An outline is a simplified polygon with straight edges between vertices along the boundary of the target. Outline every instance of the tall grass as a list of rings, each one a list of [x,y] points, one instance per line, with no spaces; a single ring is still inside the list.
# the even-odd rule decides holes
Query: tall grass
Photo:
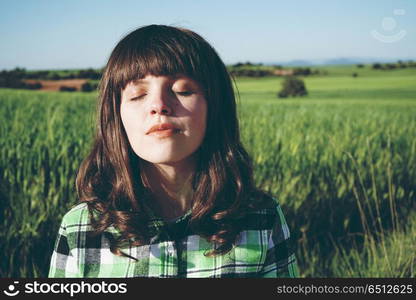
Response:
[[[275,98],[276,80],[265,78],[261,80],[242,80],[238,82],[241,95],[239,110],[243,143],[254,159],[255,179],[259,186],[275,195],[283,207],[293,235],[302,276],[325,277],[415,276],[415,250],[416,124],[416,104],[408,94],[400,93],[402,89],[411,89],[408,77],[401,83],[405,85],[389,89],[390,100],[381,96],[382,102],[364,97],[353,98],[358,92],[329,101],[319,80],[310,84],[310,97],[303,100],[280,101]],[[0,251],[4,258],[0,262],[0,277],[33,277],[46,276],[54,241],[62,215],[76,202],[74,180],[80,163],[90,148],[95,101],[94,95],[0,90],[0,166]],[[389,86],[381,81],[380,86],[384,89]],[[339,85],[346,81],[340,77]],[[335,87],[326,93],[337,91]],[[366,84],[359,83],[365,90]]]
[[[363,245],[357,245],[347,250],[339,246],[335,246],[335,252],[330,266],[331,272],[331,276],[342,277],[416,277],[416,216],[412,215],[407,221],[405,225],[397,228],[389,232],[380,232],[376,235],[366,233]]]
[[[4,258],[0,262],[0,277],[28,277],[45,276],[59,220],[62,215],[75,201],[74,181],[77,170],[90,142],[91,130],[91,113],[93,105],[91,96],[50,93],[3,90],[0,97],[0,135],[0,251]]]
[[[301,267],[304,276],[330,276],[334,275],[329,259],[337,248],[348,250],[354,244],[362,244],[368,239],[385,236],[391,231],[400,230],[409,219],[408,214],[415,210],[416,162],[416,127],[416,106],[393,108],[380,106],[374,107],[365,103],[351,106],[347,103],[332,107],[324,105],[309,106],[285,105],[256,106],[246,105],[242,112],[243,141],[254,158],[257,184],[276,195],[280,202],[284,205],[292,232],[299,243],[298,255],[301,259]]]

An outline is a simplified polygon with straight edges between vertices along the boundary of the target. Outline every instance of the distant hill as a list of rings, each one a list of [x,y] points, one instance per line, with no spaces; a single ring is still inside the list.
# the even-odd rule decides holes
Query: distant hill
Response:
[[[278,63],[279,65],[288,66],[310,66],[314,65],[314,62],[305,60],[293,60],[286,63]]]
[[[343,57],[338,58],[327,59],[317,60],[295,60],[284,62],[273,62],[263,63],[266,65],[270,65],[293,66],[304,66],[327,65],[343,65],[364,64],[370,64],[378,62],[379,63],[389,63],[396,62],[399,60],[406,61],[411,60],[415,61],[416,58],[381,58],[361,57],[353,58]]]

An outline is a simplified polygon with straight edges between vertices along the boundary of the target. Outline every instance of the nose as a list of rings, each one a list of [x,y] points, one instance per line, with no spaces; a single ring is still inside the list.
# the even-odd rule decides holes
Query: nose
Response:
[[[164,115],[171,115],[172,111],[171,104],[169,104],[169,97],[170,96],[165,93],[158,93],[160,94],[156,95],[151,104],[150,110],[150,114],[153,115],[157,114]]]
[[[157,105],[159,106],[154,105],[152,106],[151,113],[152,115],[156,114],[165,115],[170,115],[171,113],[171,108],[164,104],[164,103],[161,105]]]

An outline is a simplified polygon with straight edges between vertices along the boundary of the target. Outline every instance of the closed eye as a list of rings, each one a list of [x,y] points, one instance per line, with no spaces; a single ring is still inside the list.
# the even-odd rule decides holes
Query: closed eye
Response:
[[[180,92],[174,92],[177,94],[181,96],[189,96],[195,93],[191,91],[182,91]]]
[[[136,96],[130,99],[132,101],[139,100],[145,97],[147,94],[141,94],[143,95]]]

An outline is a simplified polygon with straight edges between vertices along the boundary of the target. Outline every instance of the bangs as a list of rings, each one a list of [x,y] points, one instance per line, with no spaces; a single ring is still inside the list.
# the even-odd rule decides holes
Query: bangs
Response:
[[[120,91],[130,82],[137,79],[141,79],[147,75],[160,76],[172,76],[177,74],[181,74],[189,77],[204,85],[202,75],[206,66],[202,65],[200,59],[201,51],[200,47],[193,38],[183,32],[179,29],[165,28],[153,28],[151,26],[145,30],[134,32],[124,38],[115,48],[107,67],[112,83],[113,87]]]

